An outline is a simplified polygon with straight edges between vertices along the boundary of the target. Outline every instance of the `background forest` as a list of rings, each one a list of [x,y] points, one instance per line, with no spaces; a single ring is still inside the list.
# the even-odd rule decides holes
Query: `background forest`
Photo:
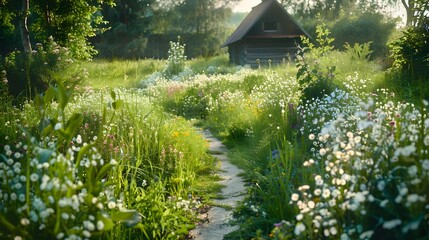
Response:
[[[0,54],[3,56],[15,50],[23,49],[22,39],[31,43],[46,43],[50,35],[59,45],[70,48],[74,57],[87,58],[96,54],[94,49],[98,50],[99,57],[118,58],[167,58],[168,41],[175,40],[179,34],[187,45],[186,53],[188,57],[211,56],[221,53],[220,45],[239,23],[231,24],[234,14],[231,9],[239,0],[218,0],[214,1],[202,0],[165,1],[147,0],[71,1],[52,0],[48,1],[33,0],[17,1],[1,0],[0,5],[2,19],[0,26]],[[333,1],[284,1],[280,1],[285,7],[304,27],[311,35],[315,36],[315,25],[322,20],[331,29],[336,40],[335,46],[341,48],[347,41],[350,45],[372,41],[377,56],[387,53],[386,43],[393,28],[402,21],[392,17],[392,13],[399,11],[406,12],[407,19],[403,20],[407,26],[415,26],[423,24],[415,19],[420,15],[424,15],[425,1],[413,0],[402,2],[392,0],[387,2],[343,0]],[[23,29],[28,29],[28,36],[23,35]]]

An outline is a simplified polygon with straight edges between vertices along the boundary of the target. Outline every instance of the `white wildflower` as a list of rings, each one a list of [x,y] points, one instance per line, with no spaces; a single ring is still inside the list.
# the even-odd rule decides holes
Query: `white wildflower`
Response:
[[[24,226],[26,226],[30,224],[30,220],[27,218],[22,218],[20,221],[20,223]]]
[[[108,204],[108,208],[111,209],[115,208],[116,207],[116,203],[113,201],[109,201]]]
[[[338,233],[337,229],[333,226],[329,229],[330,234],[332,235],[336,235]]]
[[[101,231],[102,230],[104,229],[104,222],[100,220],[98,220],[97,223],[97,230]]]
[[[304,224],[299,222],[295,227],[294,231],[295,235],[299,235],[303,232],[304,232],[306,228]]]
[[[399,219],[395,219],[393,220],[387,221],[383,223],[383,228],[388,229],[392,229],[400,225],[401,225],[402,221]]]
[[[76,141],[78,144],[82,144],[82,139],[81,135],[78,135],[76,139]]]
[[[359,235],[359,239],[370,239],[372,236],[374,232],[372,231],[367,231],[363,232],[363,233]]]
[[[87,237],[85,238],[90,238],[91,237],[91,233],[87,230],[83,230],[82,232],[83,236]]]
[[[416,194],[411,194],[407,196],[407,199],[408,203],[414,203],[418,201],[419,200],[419,196]]]
[[[417,166],[415,165],[413,165],[408,168],[408,172],[410,176],[416,176],[418,172]]]
[[[328,198],[329,197],[331,193],[329,189],[323,189],[322,196],[324,198]]]
[[[291,197],[292,202],[293,201],[297,201],[299,199],[299,195],[295,193],[293,193]]]
[[[429,159],[426,159],[422,161],[422,168],[425,170],[429,170]]]
[[[62,239],[64,237],[64,233],[62,232],[61,232],[57,234],[56,238],[58,239]]]
[[[62,124],[59,122],[55,124],[54,129],[55,131],[56,129],[56,131],[61,129],[62,128]]]

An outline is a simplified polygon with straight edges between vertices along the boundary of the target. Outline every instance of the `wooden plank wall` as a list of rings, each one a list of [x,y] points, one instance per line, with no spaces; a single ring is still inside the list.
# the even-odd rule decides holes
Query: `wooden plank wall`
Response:
[[[243,55],[243,65],[249,65],[252,67],[256,67],[260,64],[263,65],[268,65],[270,59],[272,66],[276,65],[295,59],[297,49],[293,41],[282,41],[284,42],[276,41],[269,41],[264,42],[247,41],[242,45],[243,50],[241,54]],[[259,59],[259,64],[258,64],[257,60]]]

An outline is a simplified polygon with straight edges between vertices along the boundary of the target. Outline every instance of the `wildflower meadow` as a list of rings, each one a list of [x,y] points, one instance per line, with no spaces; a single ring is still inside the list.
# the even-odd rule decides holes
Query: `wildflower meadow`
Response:
[[[228,146],[231,161],[243,169],[248,188],[244,201],[234,209],[234,223],[239,229],[226,235],[228,239],[429,239],[429,123],[427,89],[420,89],[423,94],[407,101],[389,87],[389,77],[378,64],[370,60],[369,44],[349,46],[343,51],[333,49],[329,32],[321,25],[317,30],[317,46],[305,40],[295,62],[257,69],[231,66],[198,66],[185,59],[184,46],[180,41],[171,43],[168,61],[147,60],[150,67],[139,65],[146,73],[130,87],[92,87],[91,82],[92,70],[86,70],[79,81],[49,81],[44,92],[36,92],[33,99],[16,104],[6,92],[8,71],[1,72],[0,159],[0,239],[187,239],[189,230],[196,227],[198,214],[208,207],[220,188],[216,183],[217,160],[207,151],[208,144],[198,129],[208,128]]]

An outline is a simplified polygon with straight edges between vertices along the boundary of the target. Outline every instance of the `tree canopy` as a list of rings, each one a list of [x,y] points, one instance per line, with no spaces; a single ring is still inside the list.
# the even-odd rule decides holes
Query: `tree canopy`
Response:
[[[226,27],[227,21],[231,13],[231,3],[239,1],[237,0],[182,0],[178,1],[142,0],[115,0],[115,6],[111,8],[104,7],[102,12],[108,22],[109,30],[102,34],[94,41],[101,54],[106,57],[129,57],[133,58],[142,57],[164,57],[168,49],[168,45],[169,41],[174,40],[180,35],[187,46],[186,49],[188,55],[192,57],[213,55],[219,52],[221,43],[226,37],[228,30]],[[160,51],[164,53],[159,54],[155,53]]]
[[[95,53],[93,49],[88,42],[88,38],[95,36],[96,32],[100,30],[98,27],[103,21],[103,16],[98,12],[104,4],[113,5],[113,0],[72,0],[0,0],[0,18],[2,19],[0,27],[0,31],[6,34],[1,38],[2,44],[1,53],[6,53],[14,49],[23,49],[27,52],[31,47],[31,43],[38,42],[44,43],[48,41],[48,37],[52,36],[60,45],[67,46],[75,57],[80,58],[87,58]],[[21,39],[23,43],[22,47],[16,44],[16,39]],[[28,40],[25,44],[24,40]]]
[[[16,49],[27,52],[31,51],[31,47],[37,43],[46,43],[51,35],[58,44],[69,48],[73,56],[77,58],[88,58],[96,54],[93,44],[101,53],[101,57],[123,57],[130,58],[153,57],[165,57],[165,53],[156,55],[154,51],[167,52],[169,41],[174,40],[180,35],[186,46],[187,54],[191,57],[213,55],[219,53],[221,43],[233,29],[228,29],[227,20],[232,13],[231,6],[241,0],[64,0],[0,0],[0,55],[4,55]],[[302,20],[314,19],[316,15],[325,21],[335,22],[350,14],[357,15],[365,13],[377,13],[380,4],[391,5],[399,2],[399,0],[390,0],[382,2],[375,0],[279,0],[288,10],[292,14]],[[418,26],[427,15],[428,2],[424,0],[401,0],[407,11],[407,25]]]

